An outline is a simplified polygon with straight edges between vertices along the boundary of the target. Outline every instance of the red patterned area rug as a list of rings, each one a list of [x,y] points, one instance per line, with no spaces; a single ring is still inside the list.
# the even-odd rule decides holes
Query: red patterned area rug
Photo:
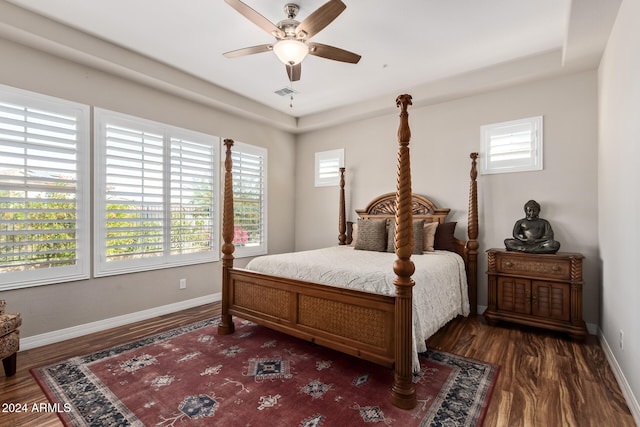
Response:
[[[58,413],[64,424],[70,426],[351,426],[372,424],[392,426],[477,426],[482,424],[498,371],[497,366],[431,350],[420,356],[421,370],[414,377],[418,406],[410,410],[402,410],[390,405],[389,391],[394,373],[389,369],[237,319],[235,334],[223,336],[216,334],[219,316],[119,346],[32,370],[34,376],[52,403],[61,409]]]

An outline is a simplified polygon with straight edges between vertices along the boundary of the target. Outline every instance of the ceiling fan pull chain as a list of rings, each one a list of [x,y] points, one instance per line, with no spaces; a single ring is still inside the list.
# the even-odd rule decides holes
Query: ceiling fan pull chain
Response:
[[[293,102],[294,98],[293,94],[294,94],[293,84],[291,81],[290,87],[291,91],[290,98],[290,108],[293,108]]]
[[[293,87],[293,80],[290,80],[290,108],[293,108],[293,104],[294,96],[295,91]]]

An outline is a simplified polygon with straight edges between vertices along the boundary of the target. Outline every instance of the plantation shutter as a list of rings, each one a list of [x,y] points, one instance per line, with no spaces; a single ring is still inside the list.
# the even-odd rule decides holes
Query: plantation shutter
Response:
[[[336,149],[338,150],[333,150],[315,153],[315,186],[335,186],[339,185],[340,179],[340,175],[339,168],[344,166],[344,149]]]
[[[542,169],[542,117],[534,117],[534,118],[518,120],[488,125],[481,127],[481,174],[538,170]]]
[[[96,177],[95,204],[97,237],[95,275],[99,276],[124,273],[219,260],[217,209],[214,204],[214,197],[218,191],[218,139],[207,135],[105,110],[96,109]]]
[[[318,169],[318,176],[321,181],[335,181],[339,176],[339,170],[340,164],[339,159],[335,158],[328,158],[326,159],[320,159]]]
[[[106,160],[105,183],[106,209],[105,213],[106,229],[104,244],[107,262],[130,259],[139,259],[163,256],[165,211],[164,206],[164,174],[163,135],[142,130],[106,124]]]
[[[0,290],[79,279],[88,277],[88,204],[84,193],[87,188],[88,107],[11,88],[0,87],[0,212]]]
[[[266,241],[266,149],[236,142],[232,150],[233,169],[232,167],[233,180],[234,210],[234,244],[236,248],[236,256],[248,256],[262,254],[267,252]]]
[[[213,145],[175,138],[171,138],[171,220],[170,237],[172,254],[192,253],[212,250],[212,230],[215,230],[215,213],[213,203],[213,196],[216,190],[214,179],[215,152]]]

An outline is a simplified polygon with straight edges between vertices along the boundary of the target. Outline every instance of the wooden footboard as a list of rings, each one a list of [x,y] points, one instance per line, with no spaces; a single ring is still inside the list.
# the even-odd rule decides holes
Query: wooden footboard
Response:
[[[394,361],[394,343],[393,336],[395,304],[395,297],[369,293],[258,273],[241,269],[231,269],[229,273],[229,285],[227,298],[229,314],[258,323],[278,331],[386,366],[393,367]]]

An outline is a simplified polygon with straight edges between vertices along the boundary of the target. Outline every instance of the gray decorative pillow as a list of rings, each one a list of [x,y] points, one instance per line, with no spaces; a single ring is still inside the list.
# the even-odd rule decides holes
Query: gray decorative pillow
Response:
[[[384,252],[387,246],[386,233],[386,220],[384,219],[379,220],[369,219],[358,219],[357,224],[357,239],[355,245],[355,249],[360,250],[367,250]]]
[[[425,220],[413,220],[413,229],[414,245],[412,253],[415,254],[423,254],[424,250],[424,234]],[[387,252],[395,252],[395,222],[391,222],[389,229],[387,245]]]

